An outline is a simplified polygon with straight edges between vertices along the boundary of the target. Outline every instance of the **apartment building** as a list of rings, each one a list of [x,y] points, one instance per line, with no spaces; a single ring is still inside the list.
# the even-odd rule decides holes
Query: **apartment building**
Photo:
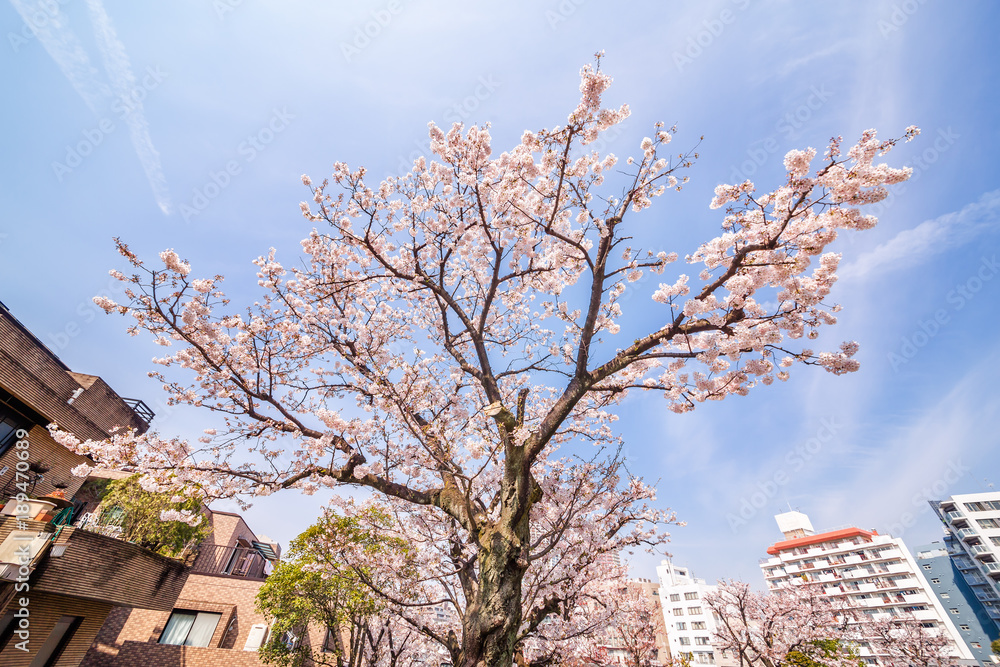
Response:
[[[689,568],[677,566],[665,559],[657,569],[659,592],[669,644],[670,655],[676,658],[686,658],[694,665],[734,665],[735,661],[714,646],[714,635],[716,628],[716,621],[712,612],[703,602],[705,595],[716,591],[717,587],[693,576]]]
[[[185,583],[171,608],[121,608],[111,612],[82,664],[86,667],[143,667],[147,665],[189,667],[228,665],[236,667],[257,667],[264,664],[258,659],[256,650],[268,637],[268,621],[255,608],[255,597],[280,555],[280,547],[264,536],[256,534],[238,514],[208,510],[212,530],[210,536],[199,544]]]
[[[923,567],[919,566],[901,539],[854,527],[846,527],[816,534],[808,517],[802,513],[794,511],[776,515],[776,521],[785,538],[766,549],[770,557],[761,561],[760,566],[769,589],[778,592],[798,579],[822,584],[824,593],[858,609],[863,614],[872,617],[912,615],[926,627],[942,633],[951,641],[951,655],[955,661],[974,661],[974,656],[964,641],[953,620],[931,588]],[[878,657],[865,642],[857,646],[862,659],[871,664],[878,663]]]
[[[994,619],[1000,599],[989,583],[965,555],[956,538],[949,534],[941,541],[917,548],[917,561],[937,598],[949,613],[960,634],[980,665],[993,665],[999,658],[991,652],[991,642],[1000,638],[1000,632]]]
[[[1000,624],[1000,600],[996,600],[1000,592],[1000,492],[955,495],[946,500],[929,502],[944,524],[950,545],[949,555],[966,580],[973,589],[989,615],[996,623]]]
[[[169,614],[186,581],[189,570],[181,563],[119,539],[71,525],[72,498],[85,480],[72,476],[71,469],[88,460],[62,447],[49,436],[46,426],[53,423],[83,439],[104,439],[117,427],[133,428],[144,433],[153,414],[141,401],[123,398],[99,377],[71,371],[0,303],[0,503],[4,508],[0,514],[0,664],[11,667],[67,667],[80,664],[103,623],[116,608],[141,607]],[[21,492],[31,499],[21,503],[7,500]]]

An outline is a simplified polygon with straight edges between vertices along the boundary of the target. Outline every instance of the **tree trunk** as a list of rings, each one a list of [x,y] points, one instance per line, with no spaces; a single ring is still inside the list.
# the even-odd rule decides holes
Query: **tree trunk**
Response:
[[[463,626],[462,660],[459,667],[512,667],[515,644],[521,621],[521,589],[526,566],[520,545],[527,542],[522,540],[512,541],[497,530],[489,537],[488,545],[479,554],[479,583],[477,599],[467,607]],[[523,540],[527,539],[527,521],[522,528],[524,535]]]

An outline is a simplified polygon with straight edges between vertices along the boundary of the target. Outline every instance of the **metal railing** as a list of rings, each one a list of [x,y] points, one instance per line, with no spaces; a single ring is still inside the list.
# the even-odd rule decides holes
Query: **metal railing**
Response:
[[[257,549],[242,547],[231,547],[215,545],[202,545],[199,550],[199,554],[192,566],[192,573],[233,576],[251,579],[266,579],[265,567],[268,562]]]

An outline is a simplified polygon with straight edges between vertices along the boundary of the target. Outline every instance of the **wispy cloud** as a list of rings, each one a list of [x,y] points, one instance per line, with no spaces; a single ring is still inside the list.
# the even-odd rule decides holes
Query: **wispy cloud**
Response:
[[[29,2],[25,0],[10,0],[26,24],[30,26],[40,42],[87,105],[96,115],[103,106],[105,101],[111,94],[108,85],[100,80],[100,73],[91,63],[86,51],[68,24],[68,18],[57,3],[40,0]],[[37,16],[47,17],[45,21],[35,20]]]
[[[152,142],[141,102],[133,94],[136,88],[136,82],[125,47],[118,38],[101,0],[87,0],[98,46],[110,85],[104,80],[99,71],[91,62],[87,52],[69,24],[68,18],[56,2],[11,0],[12,4],[26,23],[31,26],[38,39],[91,111],[96,114],[102,113],[111,99],[118,98],[128,100],[128,112],[124,117],[129,127],[132,143],[145,172],[158,205],[164,214],[169,214],[172,206],[159,155]],[[35,16],[45,16],[47,21],[35,21]]]
[[[88,0],[88,6],[106,71],[110,79],[116,96],[128,100],[128,110],[125,119],[129,127],[132,143],[142,164],[158,205],[164,214],[169,214],[171,209],[170,199],[158,152],[153,145],[141,100],[132,94],[136,88],[136,82],[125,47],[118,38],[115,30],[100,0]]]
[[[854,262],[843,267],[838,273],[842,279],[855,278],[866,278],[888,270],[907,268],[917,265],[932,256],[967,243],[988,229],[996,227],[1000,213],[1000,189],[983,194],[978,201],[967,205],[959,211],[945,214],[934,219],[925,221],[913,228],[901,232],[885,243],[881,244],[871,251],[863,254]]]

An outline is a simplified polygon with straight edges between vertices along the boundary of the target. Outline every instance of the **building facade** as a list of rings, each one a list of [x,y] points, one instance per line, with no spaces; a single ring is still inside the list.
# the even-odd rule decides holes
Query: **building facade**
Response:
[[[995,613],[1000,599],[972,563],[966,557],[954,536],[948,535],[942,540],[917,549],[917,561],[937,598],[950,615],[960,634],[980,665],[992,665],[999,660],[992,652],[990,643],[1000,637],[996,622],[990,612]]]
[[[798,580],[821,584],[825,594],[871,618],[912,615],[926,628],[943,634],[950,640],[950,652],[954,660],[971,662],[975,658],[955,625],[951,614],[947,613],[924,575],[925,569],[919,566],[901,539],[854,527],[816,533],[806,515],[798,512],[789,512],[775,516],[785,539],[766,549],[770,557],[761,561],[760,566],[769,589],[776,592]],[[865,641],[857,646],[863,661],[876,665],[878,657]]]
[[[716,592],[717,587],[693,576],[689,568],[675,566],[670,560],[664,560],[657,568],[659,583],[659,592],[669,644],[670,654],[675,658],[689,660],[691,665],[734,665],[734,660],[715,647],[714,636],[716,628],[716,620],[712,612],[703,601],[706,594]]]
[[[267,638],[268,622],[255,607],[255,597],[280,554],[280,547],[263,536],[256,535],[238,514],[208,510],[212,529],[210,536],[199,544],[185,584],[170,609],[141,607],[116,609],[109,616],[82,664],[87,667],[198,666],[231,665],[238,667],[256,667],[264,664],[258,659],[256,650]]]
[[[71,371],[0,303],[0,505],[0,664],[11,667],[71,667],[79,664],[108,616],[116,609],[142,607],[168,614],[189,577],[184,564],[118,539],[71,525],[72,499],[84,480],[71,474],[71,470],[88,460],[64,448],[50,437],[46,426],[52,422],[82,439],[105,439],[119,426],[144,432],[153,414],[139,401],[122,398],[99,377]]]

